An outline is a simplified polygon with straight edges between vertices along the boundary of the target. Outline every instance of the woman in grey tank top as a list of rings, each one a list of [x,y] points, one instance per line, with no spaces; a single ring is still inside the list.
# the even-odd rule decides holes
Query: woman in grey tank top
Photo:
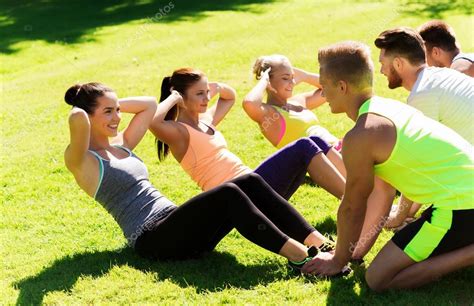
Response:
[[[195,197],[178,207],[162,195],[149,183],[147,170],[143,162],[131,152],[138,144],[147,130],[156,110],[156,99],[152,97],[139,97],[118,99],[114,91],[100,83],[76,84],[66,91],[65,99],[67,103],[73,106],[69,116],[71,140],[65,152],[66,167],[71,171],[80,187],[90,196],[95,198],[114,218],[120,226],[130,245],[143,257],[158,259],[182,259],[196,257],[213,250],[220,240],[234,228],[249,240],[264,248],[287,258],[291,267],[297,271],[318,252],[314,246],[320,235],[289,203],[280,196],[257,174],[248,174]],[[134,114],[133,118],[123,132],[118,132],[121,111]]]

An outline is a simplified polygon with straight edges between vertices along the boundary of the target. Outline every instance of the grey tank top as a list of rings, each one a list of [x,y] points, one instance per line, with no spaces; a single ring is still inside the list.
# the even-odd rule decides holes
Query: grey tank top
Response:
[[[147,169],[143,162],[134,154],[126,148],[121,146],[116,146],[127,152],[129,156],[123,159],[116,159],[108,160],[103,158],[94,151],[89,150],[99,161],[100,172],[99,183],[94,198],[98,202],[110,213],[121,228],[130,246],[134,247],[137,239],[143,232],[152,229],[155,223],[170,214],[177,206],[166,198],[150,183]]]

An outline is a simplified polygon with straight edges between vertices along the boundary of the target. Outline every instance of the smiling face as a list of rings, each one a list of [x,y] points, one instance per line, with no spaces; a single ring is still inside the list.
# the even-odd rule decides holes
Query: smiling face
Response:
[[[286,100],[292,97],[293,93],[293,89],[295,85],[293,68],[289,62],[283,62],[278,65],[272,66],[272,69],[270,73],[270,83],[272,87],[276,90],[276,95],[281,98]]]
[[[197,81],[190,86],[186,89],[183,97],[185,106],[187,111],[194,113],[202,113],[206,112],[208,104],[210,100],[210,94],[207,77],[203,77],[198,81]]]
[[[390,89],[394,89],[399,87],[402,86],[402,79],[397,71],[395,70],[394,65],[394,57],[387,55],[386,54],[385,49],[381,49],[380,55],[379,57],[379,61],[381,65],[381,69],[380,72],[384,75],[385,75],[388,81],[388,86]]]
[[[114,92],[105,92],[103,96],[101,96],[96,99],[98,104],[92,115],[89,116],[91,125],[91,131],[96,134],[103,135],[108,137],[112,137],[117,136],[118,130],[118,126],[120,122],[121,118],[120,109],[117,96]]]

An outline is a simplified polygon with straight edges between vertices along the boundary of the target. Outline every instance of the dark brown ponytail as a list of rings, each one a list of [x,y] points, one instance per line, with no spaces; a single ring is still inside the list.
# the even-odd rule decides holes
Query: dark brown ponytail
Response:
[[[171,89],[178,91],[184,98],[188,88],[205,76],[201,71],[191,68],[181,68],[174,71],[172,75],[164,78],[161,85],[161,89],[160,102],[162,102],[171,95]],[[156,137],[156,142],[158,158],[161,162],[165,159],[169,152],[169,146],[157,138]],[[165,116],[164,120],[170,120],[175,121],[178,115],[178,108],[175,104],[168,112]]]

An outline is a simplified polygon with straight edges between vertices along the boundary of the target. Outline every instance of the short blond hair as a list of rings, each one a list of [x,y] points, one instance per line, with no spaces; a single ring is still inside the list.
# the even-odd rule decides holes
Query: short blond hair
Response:
[[[361,89],[373,86],[373,78],[374,66],[370,56],[370,48],[365,44],[353,41],[344,41],[328,46],[319,50],[318,55],[318,59],[321,71],[331,80],[334,82],[341,80],[345,81],[357,88]]]
[[[269,68],[273,68],[282,64],[286,63],[290,65],[291,67],[291,64],[289,60],[286,56],[277,54],[272,55],[260,56],[255,62],[253,66],[253,73],[254,73],[257,80],[261,79],[261,74]]]

